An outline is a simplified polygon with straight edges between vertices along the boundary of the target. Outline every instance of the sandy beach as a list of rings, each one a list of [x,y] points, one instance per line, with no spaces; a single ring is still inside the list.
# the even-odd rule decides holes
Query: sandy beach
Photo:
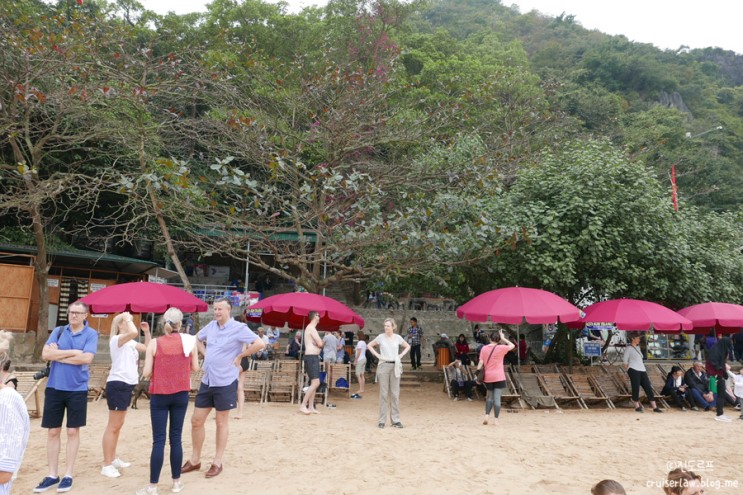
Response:
[[[499,426],[483,426],[484,402],[451,401],[442,390],[442,384],[425,383],[419,388],[402,388],[401,415],[405,429],[377,428],[378,391],[372,383],[361,400],[352,400],[335,392],[330,396],[337,409],[322,408],[321,414],[306,416],[297,412],[298,405],[284,403],[246,404],[243,420],[232,419],[223,473],[214,479],[203,478],[214,451],[214,420],[209,420],[201,472],[183,475],[184,494],[210,493],[295,494],[415,494],[444,493],[501,494],[589,494],[591,485],[604,478],[620,480],[629,494],[662,494],[661,483],[670,468],[681,466],[702,474],[706,494],[735,495],[743,494],[743,472],[738,461],[743,423],[732,409],[726,411],[735,421],[729,424],[713,421],[714,413],[669,411],[663,414],[639,414],[626,407],[610,411],[603,409],[526,410],[515,413],[502,411]],[[149,401],[142,399],[138,410],[130,410],[119,443],[119,457],[134,464],[117,480],[100,476],[102,434],[107,418],[105,399],[88,405],[88,426],[84,428],[72,493],[85,494],[111,493],[132,494],[147,483],[151,441]],[[29,493],[46,474],[46,433],[40,426],[40,419],[32,419],[32,435],[13,493]],[[170,493],[170,471],[167,455],[160,483],[160,493]],[[185,456],[191,452],[190,421],[192,402],[184,433]],[[64,433],[60,465],[64,469]]]

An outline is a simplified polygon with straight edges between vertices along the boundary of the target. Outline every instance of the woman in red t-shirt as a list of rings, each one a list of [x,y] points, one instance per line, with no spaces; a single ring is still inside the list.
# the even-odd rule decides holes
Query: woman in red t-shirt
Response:
[[[455,359],[459,359],[462,363],[462,364],[466,366],[470,364],[470,359],[468,355],[470,348],[467,342],[466,338],[464,334],[460,334],[457,339],[455,343],[455,351],[456,349]]]
[[[494,422],[497,426],[501,405],[501,399],[502,391],[506,386],[506,379],[503,361],[506,354],[510,351],[515,348],[514,344],[507,340],[503,334],[502,329],[496,334],[492,334],[489,338],[493,341],[481,349],[477,369],[478,371],[484,367],[485,371],[484,383],[487,389],[486,412],[483,422],[484,426],[489,423],[489,419],[490,411],[494,409],[495,418]]]
[[[163,463],[165,442],[168,434],[168,420],[170,420],[170,461],[173,484],[171,491],[178,494],[184,487],[180,480],[183,452],[181,438],[184,420],[189,404],[190,372],[199,370],[198,355],[195,337],[188,334],[179,334],[184,316],[178,308],[169,308],[163,316],[163,325],[164,335],[151,341],[147,348],[143,373],[144,378],[150,377],[150,412],[152,425],[153,443],[150,462],[150,484],[137,491],[137,495],[148,495],[157,494],[157,487]]]

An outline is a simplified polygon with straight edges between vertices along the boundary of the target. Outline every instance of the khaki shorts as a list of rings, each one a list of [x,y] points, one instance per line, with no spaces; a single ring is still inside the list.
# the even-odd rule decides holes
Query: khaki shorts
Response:
[[[366,362],[366,358],[358,361],[355,367],[355,371],[356,375],[363,375],[365,371]]]

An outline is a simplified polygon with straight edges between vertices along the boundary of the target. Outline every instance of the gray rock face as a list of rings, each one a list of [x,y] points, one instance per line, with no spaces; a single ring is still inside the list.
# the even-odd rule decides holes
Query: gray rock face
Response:
[[[678,92],[674,92],[670,95],[664,91],[659,94],[659,103],[664,106],[669,107],[675,108],[680,111],[687,114],[691,117],[693,117],[689,109],[685,104],[681,96]]]

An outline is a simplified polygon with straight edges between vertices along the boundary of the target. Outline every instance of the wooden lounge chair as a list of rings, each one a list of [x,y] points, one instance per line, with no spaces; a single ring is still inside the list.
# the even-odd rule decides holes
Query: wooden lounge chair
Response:
[[[657,402],[665,408],[669,408],[669,405],[662,393],[665,386],[666,376],[657,365],[647,364],[646,367],[649,379]]]
[[[203,369],[200,369],[196,371],[191,371],[190,378],[190,384],[189,399],[195,399],[199,389],[204,373]]]
[[[278,360],[276,366],[276,371],[292,371],[297,372],[300,368],[300,362],[297,360]]]
[[[451,389],[451,380],[448,366],[443,368],[442,367],[443,377],[443,390],[448,396],[452,400],[453,396]]]
[[[110,367],[109,365],[91,364],[89,368],[88,397],[88,401],[98,401],[101,397],[105,397],[105,389]]]
[[[340,364],[336,363],[329,366],[329,371],[328,375],[329,377],[327,387],[326,402],[327,404],[327,397],[331,391],[342,391],[349,399],[351,394],[351,364]],[[339,378],[344,378],[346,382],[346,386],[339,386],[337,382]]]
[[[510,374],[511,373],[506,372],[506,377],[507,387],[503,392],[501,398],[503,404],[510,405],[514,402],[518,402],[518,404],[521,409],[525,409],[526,405],[515,383]],[[477,393],[477,389],[475,386],[475,393]]]
[[[595,378],[584,373],[575,373],[573,374],[566,374],[565,377],[571,387],[580,398],[586,406],[596,404],[601,404],[610,409],[616,408],[610,399],[609,399],[595,380]]]
[[[270,360],[259,360],[251,359],[249,369],[252,370],[266,370],[270,371],[274,369],[275,365],[275,362]]]
[[[550,373],[558,373],[560,372],[559,368],[557,364],[545,364],[541,365],[535,364],[534,367],[534,371],[539,374]]]
[[[511,365],[511,367],[514,372],[521,373],[534,373],[535,371],[534,366],[532,365],[525,364],[521,365],[517,365],[513,364],[515,365]]]
[[[39,387],[47,377],[36,380],[33,376],[36,373],[32,371],[26,372],[15,371],[14,376],[18,379],[17,391],[24,399],[26,403],[29,415],[32,418],[37,418],[41,417],[41,412]],[[29,403],[29,399],[33,398],[32,403]]]
[[[541,407],[560,408],[555,399],[548,393],[544,390],[537,374],[535,373],[520,373],[516,372],[512,374],[515,387],[517,387],[522,399],[531,407],[534,409]]]
[[[570,386],[566,379],[559,373],[555,372],[556,373],[541,373],[538,375],[542,383],[544,388],[550,395],[554,397],[556,401],[564,404],[568,404],[575,402],[581,408],[587,408],[587,407],[580,397]]]
[[[265,370],[249,370],[244,372],[243,379],[243,392],[245,401],[255,401],[262,404],[266,399],[266,390],[269,373]]]
[[[614,407],[616,408],[616,403],[623,401],[627,401],[631,398],[631,394],[623,387],[619,386],[614,378],[605,372],[601,374],[597,374],[591,377],[596,385],[600,388],[604,395],[612,402]]]
[[[274,371],[270,376],[268,381],[267,400],[271,402],[286,402],[293,403],[297,394],[297,375],[292,371]]]

